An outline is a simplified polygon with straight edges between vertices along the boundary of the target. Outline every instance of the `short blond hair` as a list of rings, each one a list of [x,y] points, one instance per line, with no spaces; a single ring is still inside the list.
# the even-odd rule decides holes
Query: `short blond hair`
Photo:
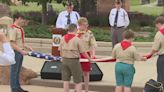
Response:
[[[78,24],[81,25],[84,23],[88,23],[88,22],[87,18],[83,17],[82,17],[78,20]]]

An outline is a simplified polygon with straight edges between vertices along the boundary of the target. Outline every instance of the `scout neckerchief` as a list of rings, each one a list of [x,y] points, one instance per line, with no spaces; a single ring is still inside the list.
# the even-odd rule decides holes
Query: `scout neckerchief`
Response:
[[[132,46],[131,42],[126,41],[122,41],[121,44],[122,49],[125,50],[131,46]]]
[[[164,28],[161,28],[160,31],[164,36]]]
[[[90,30],[84,31],[78,30],[77,35],[78,33],[77,37],[79,37],[79,38],[88,31]]]
[[[20,30],[22,39],[22,43],[24,43],[24,32],[23,28],[20,27],[14,24],[11,25],[12,28],[16,28]]]
[[[73,34],[69,34],[69,33],[65,35],[64,38],[64,39],[66,42],[67,43],[73,38],[77,35]]]

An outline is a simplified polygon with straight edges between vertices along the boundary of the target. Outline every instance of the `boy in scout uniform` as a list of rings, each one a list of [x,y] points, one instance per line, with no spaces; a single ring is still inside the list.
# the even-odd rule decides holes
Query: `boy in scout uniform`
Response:
[[[11,42],[11,45],[14,50],[15,54],[15,59],[16,63],[15,64],[11,66],[11,77],[10,77],[11,79],[10,80],[11,92],[29,92],[27,91],[22,89],[20,85],[19,79],[20,71],[22,66],[23,56],[28,54],[28,52],[23,49],[26,49],[30,51],[32,50],[31,48],[25,45],[24,38],[24,29],[22,28],[24,21],[24,16],[22,16],[22,15],[18,13],[13,16],[14,22],[14,24],[12,24],[12,30],[10,30],[9,34],[8,34],[10,42]]]
[[[146,58],[142,57],[138,54],[136,49],[132,44],[132,42],[134,37],[134,33],[131,31],[125,31],[123,34],[124,40],[116,45],[115,46],[112,52],[112,57],[116,59],[117,61],[115,62],[117,62],[115,66],[116,83],[117,85],[115,91],[116,92],[131,92],[131,86],[133,81],[134,73],[135,75],[134,61],[139,60],[146,60]]]
[[[157,60],[157,81],[162,82],[160,83],[164,84],[164,61],[163,63],[164,57],[164,16],[159,16],[161,17],[156,18],[155,23],[155,25],[158,30],[158,31],[155,36],[154,38],[154,42],[152,47],[152,51],[151,51],[150,55],[156,54],[160,55],[159,56]]]
[[[84,47],[87,52],[87,53],[91,58],[95,58],[95,49],[97,46],[95,38],[92,32],[92,30],[91,32],[88,28],[88,22],[87,18],[83,17],[81,17],[78,21],[79,28],[78,31],[78,37],[82,40],[84,44],[83,45]],[[81,62],[82,70],[83,70],[84,80],[85,88],[85,92],[88,92],[89,86],[89,73],[91,70],[91,63],[89,62]],[[81,53],[80,57],[81,56],[80,58],[85,59],[85,58]]]
[[[68,27],[68,32],[62,39],[59,47],[60,53],[63,59],[62,60],[62,79],[64,82],[63,87],[64,85],[64,92],[69,92],[69,82],[72,75],[73,77],[73,79],[75,83],[75,88],[76,92],[81,92],[82,86],[81,81],[82,83],[82,71],[81,66],[79,60],[80,53],[81,53],[90,61],[91,61],[89,57],[85,52],[85,49],[84,49],[82,41],[76,36],[77,31],[77,27],[76,24],[70,24]]]

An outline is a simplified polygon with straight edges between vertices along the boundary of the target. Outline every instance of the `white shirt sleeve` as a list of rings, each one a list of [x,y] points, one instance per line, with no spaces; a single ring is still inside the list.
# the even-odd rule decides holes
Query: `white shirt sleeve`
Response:
[[[109,15],[109,22],[110,26],[114,26],[114,20],[115,18],[114,9],[112,9]]]
[[[130,23],[128,15],[126,11],[124,9],[125,17],[125,26],[126,28],[129,24]]]
[[[0,65],[4,66],[8,65],[15,64],[15,54],[12,48],[11,47],[9,42],[5,43],[3,43],[3,51],[4,51],[0,56]]]
[[[63,16],[61,12],[58,16],[56,23],[56,28],[65,28],[65,26],[62,20],[62,16]]]
[[[78,12],[76,12],[77,16],[77,22],[80,18],[80,16]]]

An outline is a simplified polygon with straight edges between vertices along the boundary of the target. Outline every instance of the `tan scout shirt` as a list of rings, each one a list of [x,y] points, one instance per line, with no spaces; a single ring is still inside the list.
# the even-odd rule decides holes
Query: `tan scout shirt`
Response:
[[[20,29],[16,28],[12,28],[14,29],[9,31],[9,35],[7,36],[9,36],[9,40],[12,41],[16,42],[16,43],[20,48],[24,49],[24,44],[22,42],[22,38]]]
[[[62,38],[59,48],[60,52],[61,50],[62,55],[61,56],[65,58],[79,58],[80,55],[78,54],[81,53],[85,52],[85,50],[83,46],[84,46],[82,42],[79,38],[75,36],[76,37],[72,38],[67,44],[65,40],[64,41],[64,37]]]
[[[141,58],[141,57],[134,46],[131,46],[125,50],[123,50],[120,43],[119,43],[116,45],[115,46],[112,52],[112,57],[117,59],[117,62],[121,62],[129,64],[134,64],[134,61],[142,59]]]
[[[159,55],[164,54],[164,35],[159,31],[158,31],[155,36],[154,38],[154,42],[152,48],[153,50],[157,50],[159,54]]]
[[[93,31],[87,30],[89,31],[80,31],[79,29],[78,34],[83,34],[80,36],[80,40],[81,38],[82,40],[84,44],[85,45],[83,45],[86,50],[86,51],[90,51],[90,48],[96,48],[97,46],[97,44],[94,36],[92,32]]]

